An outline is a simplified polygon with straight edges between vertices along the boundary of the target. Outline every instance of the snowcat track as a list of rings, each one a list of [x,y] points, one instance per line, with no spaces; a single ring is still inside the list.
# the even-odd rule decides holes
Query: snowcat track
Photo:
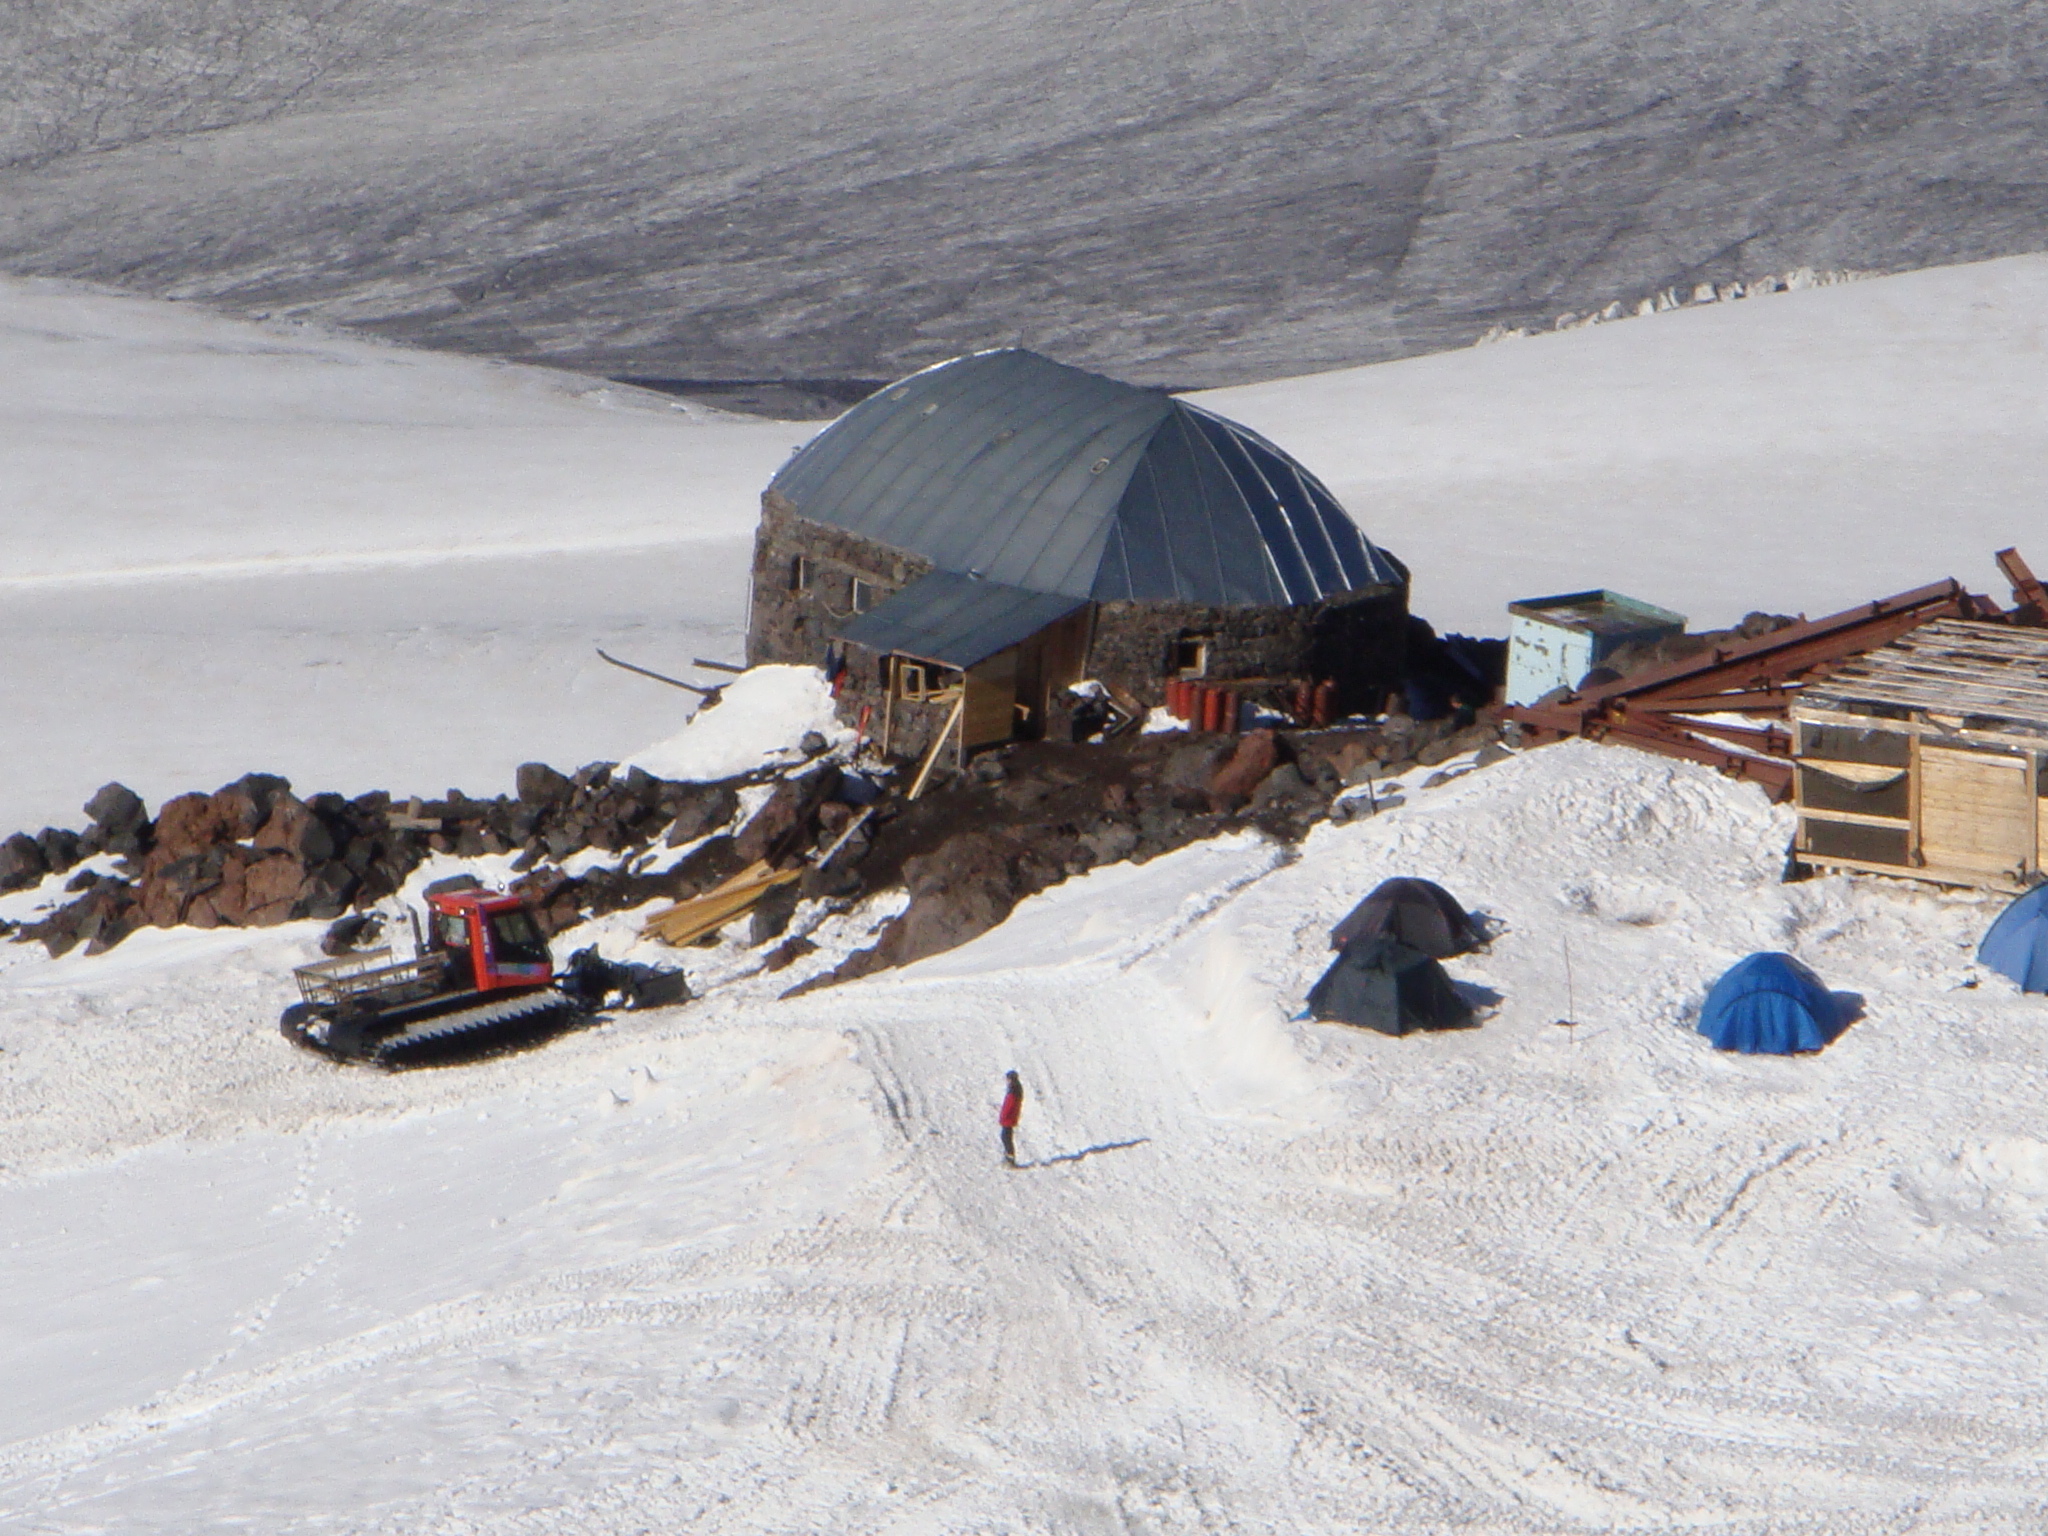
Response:
[[[587,1011],[558,989],[550,988],[423,1018],[374,1043],[363,1059],[390,1070],[464,1060],[533,1043],[558,1033],[584,1016]]]
[[[338,1039],[334,1020],[323,1012],[299,1004],[286,1010],[280,1021],[280,1031],[297,1046],[343,1064],[373,1064],[390,1070],[467,1061],[541,1042],[589,1018],[592,1011],[555,987],[549,987],[439,1012],[407,1009],[417,1015],[386,1034],[365,1039],[358,1026],[344,1026]]]

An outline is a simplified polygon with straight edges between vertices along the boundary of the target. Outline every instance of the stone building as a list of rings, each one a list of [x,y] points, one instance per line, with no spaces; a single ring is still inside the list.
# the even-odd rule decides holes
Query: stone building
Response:
[[[897,753],[917,752],[947,728],[962,755],[986,744],[1061,732],[1068,685],[1093,678],[1147,706],[1161,704],[1168,679],[1198,677],[1281,694],[1297,680],[1334,680],[1340,709],[1370,708],[1402,672],[1409,572],[1367,538],[1317,479],[1260,435],[1159,390],[1134,387],[1017,349],[960,357],[890,385],[840,418],[788,461],[765,491],[752,572],[748,661],[830,664],[840,677],[841,709]]]

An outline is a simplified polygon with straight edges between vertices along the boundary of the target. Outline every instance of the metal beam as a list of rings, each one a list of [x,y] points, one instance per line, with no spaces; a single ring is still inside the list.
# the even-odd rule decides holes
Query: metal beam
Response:
[[[2015,547],[1996,552],[1995,559],[2010,583],[2019,614],[2015,615],[2017,621],[2037,627],[2048,626],[2048,590],[2035,576]]]

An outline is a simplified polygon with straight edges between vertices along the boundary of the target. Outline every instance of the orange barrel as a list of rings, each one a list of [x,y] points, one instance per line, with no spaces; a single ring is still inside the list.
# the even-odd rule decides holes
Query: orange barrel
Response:
[[[1224,729],[1228,734],[1235,735],[1240,732],[1243,712],[1243,699],[1236,691],[1226,691],[1224,695]]]
[[[1189,718],[1188,684],[1183,679],[1169,679],[1167,683],[1167,707],[1170,714],[1184,722]]]
[[[1200,701],[1200,730],[1213,733],[1221,730],[1222,691],[1207,685],[1198,685],[1198,694]]]
[[[1298,679],[1293,682],[1291,689],[1291,713],[1297,724],[1306,724],[1311,717],[1314,686],[1308,679]]]
[[[1335,704],[1335,684],[1333,679],[1325,679],[1314,686],[1311,710],[1312,725],[1317,729],[1329,727],[1334,718]]]

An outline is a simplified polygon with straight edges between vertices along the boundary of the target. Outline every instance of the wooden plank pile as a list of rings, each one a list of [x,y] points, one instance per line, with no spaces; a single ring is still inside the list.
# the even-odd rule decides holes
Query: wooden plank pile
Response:
[[[655,937],[672,946],[683,947],[718,930],[727,923],[746,913],[773,889],[801,878],[805,865],[780,871],[760,860],[730,877],[712,890],[677,903],[650,917],[642,927],[642,937]]]

